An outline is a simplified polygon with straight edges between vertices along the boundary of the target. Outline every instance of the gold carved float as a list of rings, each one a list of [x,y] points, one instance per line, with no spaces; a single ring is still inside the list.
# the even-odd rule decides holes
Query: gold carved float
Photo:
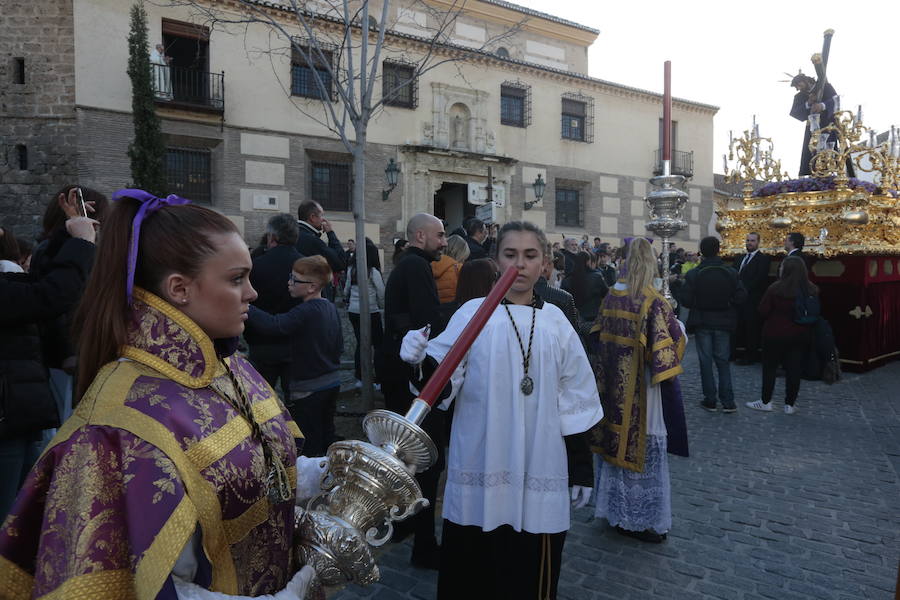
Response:
[[[876,146],[874,133],[863,125],[861,112],[855,115],[848,111],[840,111],[835,116],[834,123],[811,134],[810,150],[815,153],[810,164],[813,177],[787,180],[779,162],[772,159],[772,140],[759,136],[757,126],[745,131],[743,136],[732,140],[728,157],[736,166],[725,176],[728,183],[743,183],[743,198],[716,202],[717,229],[722,238],[723,253],[733,255],[743,253],[745,236],[752,231],[761,235],[760,246],[768,252],[778,253],[788,232],[801,232],[806,238],[805,252],[826,258],[849,255],[900,255],[900,136],[891,135],[888,141]],[[873,173],[873,183],[848,177],[846,167],[851,163],[857,172]],[[769,182],[754,193],[752,181]],[[869,132],[869,144],[860,143],[863,132]]]

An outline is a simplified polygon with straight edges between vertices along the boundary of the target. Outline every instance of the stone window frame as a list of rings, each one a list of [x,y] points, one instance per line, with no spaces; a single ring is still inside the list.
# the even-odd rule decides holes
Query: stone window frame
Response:
[[[517,79],[514,81],[504,81],[501,85],[500,92],[501,104],[500,109],[502,125],[526,128],[532,124],[532,89],[530,85]],[[522,104],[521,110],[522,116],[521,120],[516,120],[503,117],[509,112],[504,110],[504,98],[522,98]]]
[[[353,178],[352,159],[350,155],[334,152],[307,150],[309,176],[308,197],[317,202],[327,211],[338,212],[352,212],[352,190]],[[326,171],[328,175],[328,181],[317,181]]]
[[[554,222],[556,227],[570,227],[583,228],[585,225],[585,211],[587,195],[589,190],[588,184],[581,182],[565,179],[558,178],[554,180]],[[570,196],[574,194],[574,198],[578,205],[576,211],[566,211],[576,213],[575,220],[566,220],[564,221],[560,219],[560,193]],[[572,201],[572,197],[565,199],[568,201]]]
[[[212,153],[210,149],[175,145],[166,146],[166,153],[164,161],[167,189],[172,193],[188,199],[197,204],[212,205],[212,192],[213,174]]]
[[[318,73],[327,91],[327,98],[332,102],[337,101],[337,87],[334,81],[338,74],[339,61],[337,57],[339,49],[337,45],[322,40],[293,36],[291,50],[290,95],[295,96],[324,100],[315,79],[311,74],[310,62]]]
[[[390,58],[382,61],[382,95],[383,105],[411,109],[416,109],[418,105],[418,64],[399,58]],[[405,71],[409,78],[405,85],[397,85],[397,73]],[[408,98],[400,96],[407,96],[406,89],[409,89]],[[388,72],[392,74],[389,82]]]
[[[564,92],[561,97],[561,139],[593,144],[594,138],[593,130],[594,126],[594,98],[578,92]],[[573,135],[571,122],[576,119],[580,120],[581,125],[580,129],[581,135],[577,136]],[[581,105],[580,110],[577,105]]]

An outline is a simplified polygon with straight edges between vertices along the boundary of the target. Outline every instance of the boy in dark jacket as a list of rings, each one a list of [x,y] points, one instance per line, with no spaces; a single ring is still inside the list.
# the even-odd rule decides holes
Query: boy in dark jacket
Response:
[[[304,435],[303,455],[308,456],[322,456],[335,438],[334,420],[335,406],[340,387],[340,359],[343,348],[342,328],[337,310],[332,302],[322,298],[322,290],[331,282],[332,272],[326,259],[320,255],[296,259],[287,285],[291,296],[303,300],[300,304],[283,314],[271,315],[251,304],[249,313],[248,326],[259,334],[289,336],[291,347],[291,367],[290,397],[285,404]]]
[[[724,264],[719,255],[720,243],[716,237],[707,237],[700,241],[701,264],[687,273],[679,293],[681,302],[691,309],[686,326],[688,332],[694,334],[700,367],[704,399],[700,404],[705,410],[717,411],[717,396],[724,413],[736,412],[729,362],[731,339],[737,325],[737,307],[746,301],[747,295],[736,270]],[[712,367],[714,362],[718,373],[718,394]]]

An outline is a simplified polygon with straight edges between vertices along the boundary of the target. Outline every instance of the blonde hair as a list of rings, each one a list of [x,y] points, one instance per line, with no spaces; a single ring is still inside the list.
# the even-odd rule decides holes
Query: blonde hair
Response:
[[[625,280],[628,290],[628,294],[632,297],[638,296],[645,287],[652,286],[658,271],[657,262],[650,244],[646,239],[639,237],[632,240],[628,247]]]
[[[470,256],[470,249],[465,239],[458,235],[452,235],[447,238],[447,247],[444,253],[451,258],[461,263],[465,261]]]
[[[297,259],[293,264],[292,269],[299,274],[316,282],[323,288],[332,280],[332,271],[326,259],[318,255]]]

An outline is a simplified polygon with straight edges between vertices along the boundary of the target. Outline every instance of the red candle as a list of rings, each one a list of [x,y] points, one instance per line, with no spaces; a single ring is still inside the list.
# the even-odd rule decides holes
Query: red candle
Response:
[[[671,114],[672,106],[671,83],[671,61],[665,61],[664,66],[664,95],[663,118],[663,160],[667,161],[671,161]]]
[[[511,287],[518,274],[517,268],[511,266],[496,283],[491,291],[437,368],[419,395],[419,399],[424,401],[430,406],[434,405],[440,393],[461,361],[472,345],[493,312]]]

